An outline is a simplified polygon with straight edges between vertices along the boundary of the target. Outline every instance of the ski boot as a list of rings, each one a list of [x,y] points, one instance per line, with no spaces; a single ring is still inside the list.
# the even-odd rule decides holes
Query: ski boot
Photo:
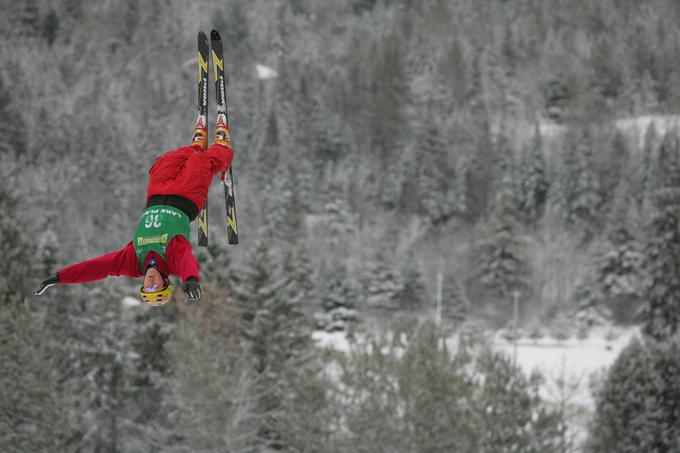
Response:
[[[192,138],[192,146],[198,145],[203,152],[207,149],[207,131],[205,118],[203,115],[199,115],[196,123]]]
[[[226,115],[223,113],[218,113],[215,134],[215,143],[229,147],[231,147],[231,139]]]

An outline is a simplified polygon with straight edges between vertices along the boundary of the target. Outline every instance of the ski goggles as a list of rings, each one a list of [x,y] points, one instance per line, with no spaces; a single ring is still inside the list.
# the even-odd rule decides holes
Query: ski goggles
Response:
[[[169,282],[166,287],[160,290],[157,290],[157,286],[155,285],[151,288],[144,288],[144,285],[140,289],[140,296],[144,301],[150,305],[157,307],[163,305],[169,301],[173,292],[173,287]]]

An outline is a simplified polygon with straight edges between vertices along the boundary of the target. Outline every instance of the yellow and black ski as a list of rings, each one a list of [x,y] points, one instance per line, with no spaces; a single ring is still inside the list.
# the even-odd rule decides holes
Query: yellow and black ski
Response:
[[[208,39],[205,33],[201,31],[198,36],[198,116],[192,140],[193,145],[199,144],[203,152],[207,149],[207,126],[208,104],[208,94],[209,48]],[[208,246],[208,202],[207,198],[205,204],[201,210],[198,219],[198,246]]]
[[[222,143],[232,147],[228,118],[226,96],[226,86],[222,40],[219,33],[213,29],[211,33],[211,43],[217,105],[217,120],[215,138],[215,143]],[[238,244],[238,231],[237,227],[233,171],[233,162],[228,171],[222,174],[222,182],[224,187],[226,208],[226,223],[228,239],[229,244]]]

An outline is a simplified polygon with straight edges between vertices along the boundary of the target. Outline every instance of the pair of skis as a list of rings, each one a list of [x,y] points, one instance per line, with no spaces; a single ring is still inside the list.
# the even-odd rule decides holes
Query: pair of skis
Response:
[[[198,81],[198,117],[192,143],[202,143],[204,151],[207,144],[208,86],[209,59],[210,49],[212,49],[212,56],[217,107],[216,142],[221,143],[231,144],[228,119],[226,97],[226,84],[224,66],[224,59],[222,41],[219,33],[214,28],[211,32],[211,41],[209,47],[207,35],[202,31],[198,33],[199,74]],[[223,172],[221,178],[225,194],[227,235],[229,244],[238,244],[238,233],[236,219],[234,185],[232,165],[227,172]],[[207,200],[198,217],[198,246],[208,246],[208,204]]]

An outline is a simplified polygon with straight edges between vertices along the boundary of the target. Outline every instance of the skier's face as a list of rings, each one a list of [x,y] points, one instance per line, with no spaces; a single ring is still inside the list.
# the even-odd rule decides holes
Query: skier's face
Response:
[[[150,267],[146,272],[143,284],[143,287],[146,292],[154,292],[162,290],[164,288],[165,284],[164,280],[160,272],[154,267]]]

